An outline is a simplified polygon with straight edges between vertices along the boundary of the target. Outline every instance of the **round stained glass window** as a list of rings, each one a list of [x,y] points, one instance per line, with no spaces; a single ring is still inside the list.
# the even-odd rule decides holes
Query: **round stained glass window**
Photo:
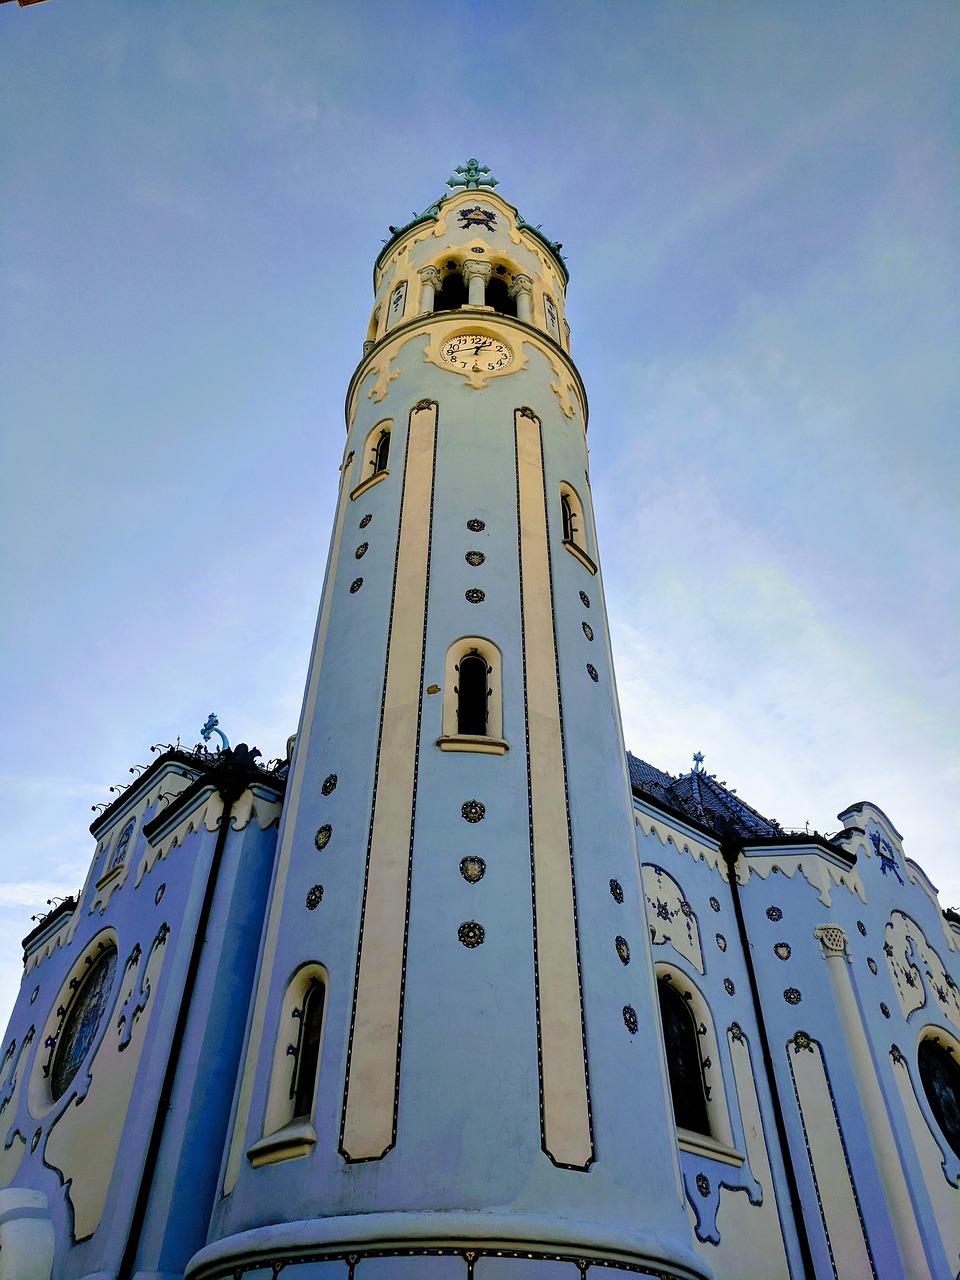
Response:
[[[105,1014],[116,971],[117,955],[115,948],[109,947],[93,962],[69,1006],[59,1033],[51,1071],[51,1090],[54,1101],[63,1096],[79,1070],[95,1039]]]

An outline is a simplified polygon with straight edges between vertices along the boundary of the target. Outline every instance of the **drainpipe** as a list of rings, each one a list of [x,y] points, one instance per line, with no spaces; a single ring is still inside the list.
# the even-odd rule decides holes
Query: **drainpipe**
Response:
[[[752,953],[740,896],[736,865],[742,852],[740,842],[729,834],[721,836],[721,851],[728,869],[728,876],[742,953],[744,957],[757,1026],[761,1051],[789,1193],[790,1206],[805,1276],[812,1279],[816,1275],[788,1138],[763,1011]]]
[[[132,1280],[137,1251],[144,1223],[171,1100],[206,936],[234,804],[246,788],[249,778],[249,767],[259,752],[239,743],[235,750],[228,749],[218,754],[218,762],[210,776],[223,802],[217,837],[197,924],[176,1022],[168,1054],[154,1121],[139,1184],[126,1243],[117,1272],[117,1280]]]

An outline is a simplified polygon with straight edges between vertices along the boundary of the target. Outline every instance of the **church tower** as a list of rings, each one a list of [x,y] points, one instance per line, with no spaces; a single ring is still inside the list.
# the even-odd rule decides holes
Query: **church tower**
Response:
[[[346,399],[347,434],[331,547],[210,1242],[187,1268],[191,1280],[212,1280],[296,1261],[298,1277],[563,1277],[592,1266],[652,1277],[703,1277],[684,1206],[636,850],[635,829],[601,581],[588,473],[586,395],[570,353],[564,304],[567,270],[556,245],[495,192],[496,180],[472,159],[448,183],[451,192],[392,235],[375,263],[373,318]]]

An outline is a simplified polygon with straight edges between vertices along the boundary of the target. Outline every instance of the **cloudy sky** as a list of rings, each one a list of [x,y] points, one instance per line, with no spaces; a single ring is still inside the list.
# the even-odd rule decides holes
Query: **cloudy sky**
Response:
[[[89,810],[161,741],[195,742],[211,709],[230,736],[277,756],[296,723],[324,564],[343,437],[342,401],[370,316],[372,263],[388,230],[437,198],[454,166],[478,155],[525,217],[565,244],[574,353],[590,393],[592,477],[627,739],[634,752],[676,774],[702,749],[708,769],[782,824],[835,832],[837,811],[863,798],[880,804],[951,906],[960,904],[957,630],[960,217],[960,10],[954,2],[702,0],[416,2],[51,0],[32,7],[0,6],[0,123],[4,150],[0,361],[3,735],[0,768],[0,1017],[13,1002],[30,915],[82,882],[92,849]]]

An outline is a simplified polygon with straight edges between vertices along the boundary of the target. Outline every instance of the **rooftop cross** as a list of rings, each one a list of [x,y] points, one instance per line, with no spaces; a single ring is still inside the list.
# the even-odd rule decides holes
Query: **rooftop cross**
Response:
[[[229,743],[225,734],[217,727],[219,723],[218,718],[215,713],[211,712],[206,722],[201,731],[201,735],[205,743],[209,741],[213,733],[217,734],[221,740],[221,749],[225,750],[229,749]]]
[[[700,771],[700,767],[703,763],[705,757],[702,752],[698,751],[693,755],[694,767],[695,771]]]
[[[470,158],[465,165],[455,168],[455,176],[447,180],[447,186],[453,189],[460,187],[467,189],[477,189],[484,186],[492,188],[499,185],[497,178],[485,176],[491,173],[489,167],[481,166],[476,158]]]

